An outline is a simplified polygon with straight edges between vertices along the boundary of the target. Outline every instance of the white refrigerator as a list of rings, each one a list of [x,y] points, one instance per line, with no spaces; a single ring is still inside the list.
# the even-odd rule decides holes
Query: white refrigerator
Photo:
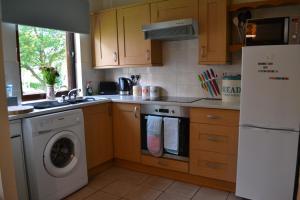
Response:
[[[237,169],[236,194],[238,196],[254,200],[292,200],[294,195],[295,180],[296,172],[298,168],[297,162],[300,121],[300,45],[278,45],[274,46],[262,46],[244,47],[242,51],[242,83],[239,137]]]

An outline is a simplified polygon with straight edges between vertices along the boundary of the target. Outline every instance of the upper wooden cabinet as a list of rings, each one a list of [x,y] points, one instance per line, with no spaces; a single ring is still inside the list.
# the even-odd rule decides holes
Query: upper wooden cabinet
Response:
[[[165,0],[165,1],[153,3],[151,5],[151,22],[158,22],[172,20],[181,19],[192,18],[196,20],[198,20],[198,0]]]
[[[108,161],[113,159],[113,147],[112,124],[112,106],[110,102],[105,104],[101,104],[93,106],[84,107],[83,110],[84,115],[85,135],[86,146],[87,162],[87,166],[89,170],[94,168]]]
[[[142,25],[146,24],[150,24],[150,4],[144,4],[142,5],[135,5],[137,6],[119,8],[117,11],[118,25],[118,29],[119,51],[120,65],[162,65],[162,56],[161,43],[157,41],[145,40],[144,35],[142,31]]]
[[[113,105],[113,121],[114,149],[114,153],[116,158],[122,159],[135,162],[140,162],[141,158],[141,145],[140,122],[140,105],[136,104],[128,104],[118,103]]]
[[[228,13],[227,12],[228,0],[199,0],[199,40],[200,44],[199,45],[200,49],[199,61],[200,64],[226,64],[228,60],[227,49],[228,42],[227,17]]]
[[[93,37],[92,35],[93,41],[93,56],[94,66],[97,68],[108,66],[115,66],[119,65],[118,47],[117,26],[117,13],[116,9],[111,9],[92,16],[92,26],[93,32],[92,30]]]

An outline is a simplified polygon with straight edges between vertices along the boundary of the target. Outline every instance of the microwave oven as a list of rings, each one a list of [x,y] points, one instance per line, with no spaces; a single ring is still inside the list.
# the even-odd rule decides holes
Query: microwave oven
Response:
[[[247,22],[246,27],[245,46],[274,45],[300,44],[300,17],[277,17],[275,18],[249,19]]]

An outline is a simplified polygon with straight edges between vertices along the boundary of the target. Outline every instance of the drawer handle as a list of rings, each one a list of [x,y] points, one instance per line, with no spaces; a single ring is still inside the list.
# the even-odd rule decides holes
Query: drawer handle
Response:
[[[207,115],[207,118],[213,120],[220,119],[220,117],[215,115]]]
[[[206,164],[207,167],[213,169],[220,169],[224,168],[225,164],[221,163],[211,162],[207,161]]]
[[[208,140],[212,142],[221,142],[225,140],[224,137],[215,135],[209,135],[207,136],[207,140]]]

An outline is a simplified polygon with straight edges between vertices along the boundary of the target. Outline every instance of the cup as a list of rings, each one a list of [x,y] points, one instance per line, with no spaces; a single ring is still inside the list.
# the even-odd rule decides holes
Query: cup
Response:
[[[6,87],[7,97],[12,97],[13,95],[13,85],[12,84],[8,84]]]

